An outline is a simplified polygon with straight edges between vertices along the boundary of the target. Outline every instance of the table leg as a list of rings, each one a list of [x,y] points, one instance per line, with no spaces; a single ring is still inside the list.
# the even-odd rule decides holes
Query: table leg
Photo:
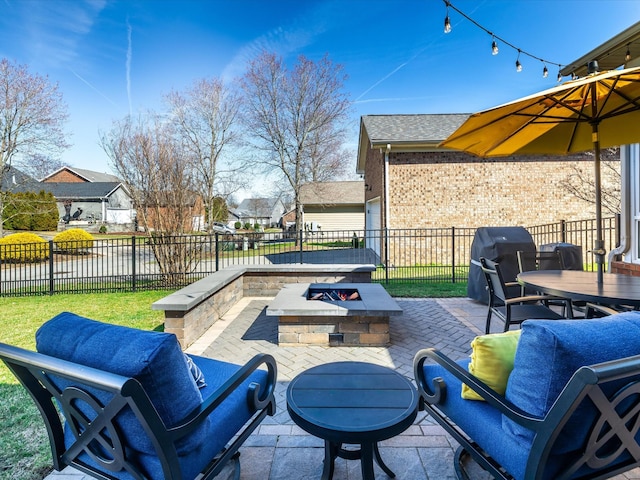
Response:
[[[321,480],[332,480],[333,475],[334,471],[334,464],[337,453],[340,445],[336,445],[332,443],[325,439],[325,455],[323,463],[323,470]]]
[[[374,443],[374,453],[375,459],[377,463],[387,475],[391,478],[395,478],[395,474],[383,461],[380,454],[377,443]]]
[[[363,480],[374,480],[375,478],[373,464],[374,457],[375,443],[362,443],[361,446],[361,468],[362,476]]]

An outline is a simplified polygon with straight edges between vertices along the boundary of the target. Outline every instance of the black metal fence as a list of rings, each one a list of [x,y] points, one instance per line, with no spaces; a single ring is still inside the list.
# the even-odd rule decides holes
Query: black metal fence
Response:
[[[468,277],[471,246],[475,233],[475,228],[445,228],[380,230],[372,231],[303,231],[298,234],[280,233],[241,233],[233,235],[197,235],[165,237],[159,242],[152,242],[146,237],[132,237],[57,244],[51,241],[40,244],[0,245],[0,296],[19,296],[63,293],[108,292],[180,288],[230,265],[245,264],[279,264],[300,263],[323,264],[373,264],[378,267],[372,278],[378,282],[466,282]],[[591,252],[596,222],[589,220],[548,224],[528,228],[538,246],[549,243],[571,243],[582,247],[586,270],[595,270]],[[617,243],[618,233],[616,217],[604,219],[605,246],[609,252]]]

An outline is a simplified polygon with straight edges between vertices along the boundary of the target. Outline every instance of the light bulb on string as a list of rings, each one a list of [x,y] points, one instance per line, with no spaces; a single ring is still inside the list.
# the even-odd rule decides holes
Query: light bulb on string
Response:
[[[451,25],[449,14],[449,2],[444,2],[447,4],[447,8],[446,15],[444,22],[444,33],[446,34],[450,33],[452,28]]]
[[[496,41],[494,36],[492,43],[492,55],[496,55],[499,53],[499,49]]]
[[[631,59],[631,55],[630,51],[629,44],[627,44],[627,48],[625,56],[625,62],[629,62]]]
[[[543,78],[547,78],[548,76],[548,69],[546,65],[546,63],[543,68],[543,75],[542,73]]]
[[[562,74],[561,73],[559,69],[557,77],[557,82],[562,82],[563,78]]]
[[[517,73],[522,71],[522,66],[519,60],[520,54],[520,50],[518,50],[518,56],[515,64]]]

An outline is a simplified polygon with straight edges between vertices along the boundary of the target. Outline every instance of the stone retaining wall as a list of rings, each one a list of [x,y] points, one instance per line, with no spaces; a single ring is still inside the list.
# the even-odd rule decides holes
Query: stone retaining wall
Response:
[[[260,265],[236,266],[223,269],[177,291],[153,303],[152,309],[165,311],[165,332],[176,334],[182,348],[186,348],[198,339],[236,303],[244,296],[275,296],[284,285],[290,283],[371,283],[371,273],[376,270],[374,265],[335,265],[288,264],[286,265]]]

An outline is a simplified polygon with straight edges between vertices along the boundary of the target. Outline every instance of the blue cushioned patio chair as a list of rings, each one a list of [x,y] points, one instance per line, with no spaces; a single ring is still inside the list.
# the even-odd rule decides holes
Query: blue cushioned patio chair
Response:
[[[258,355],[242,366],[183,353],[175,335],[141,330],[102,323],[64,312],[43,324],[36,334],[37,353],[0,343],[0,357],[28,391],[40,410],[48,432],[54,468],[61,471],[68,464],[99,479],[211,479],[219,473],[232,458],[239,476],[238,449],[264,418],[275,413],[276,362],[270,355]]]
[[[595,320],[528,320],[524,322],[504,395],[498,394],[478,378],[468,372],[469,359],[455,361],[434,349],[420,350],[414,360],[414,373],[420,396],[420,406],[459,443],[454,462],[455,471],[459,479],[468,478],[464,468],[469,456],[498,480],[555,480],[608,478],[640,466],[640,312],[627,312]],[[480,395],[485,401],[463,399],[461,395],[463,382]]]

